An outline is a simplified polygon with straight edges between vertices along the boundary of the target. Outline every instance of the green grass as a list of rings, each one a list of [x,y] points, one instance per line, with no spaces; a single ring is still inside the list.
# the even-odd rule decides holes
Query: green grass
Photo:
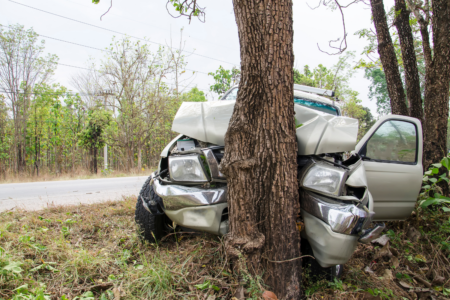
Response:
[[[17,211],[0,214],[0,299],[67,299],[164,299],[201,298],[210,292],[220,298],[229,298],[237,285],[223,259],[221,240],[216,237],[207,235],[185,237],[181,234],[169,236],[164,242],[157,245],[143,244],[136,235],[134,220],[135,198],[124,201],[105,203],[86,206],[62,207],[32,212]],[[209,281],[207,288],[200,289],[194,286]]]
[[[100,299],[206,299],[211,296],[216,299],[231,299],[239,285],[244,286],[246,299],[260,299],[262,290],[271,288],[263,284],[264,276],[254,278],[245,272],[241,278],[234,274],[225,258],[223,241],[217,237],[209,235],[172,234],[157,244],[142,243],[136,233],[134,219],[135,197],[123,201],[86,205],[50,208],[40,211],[17,211],[0,213],[0,299],[68,299],[77,300]],[[381,251],[381,246],[360,244],[349,262],[345,266],[343,278],[331,282],[310,282],[307,269],[303,270],[303,290],[309,299],[375,299],[413,299],[415,290],[427,287],[416,276],[430,285],[436,299],[444,299],[450,296],[450,250],[447,245],[450,241],[450,214],[439,208],[420,210],[410,220],[403,222],[389,222],[387,233],[390,237],[389,251],[393,256],[377,258],[376,254]],[[411,225],[421,233],[418,241],[411,241],[406,233]],[[410,285],[412,289],[400,287],[400,280]],[[436,284],[435,278],[440,276],[445,279],[443,283]],[[374,274],[363,271],[368,265]],[[390,270],[392,278],[386,275]]]

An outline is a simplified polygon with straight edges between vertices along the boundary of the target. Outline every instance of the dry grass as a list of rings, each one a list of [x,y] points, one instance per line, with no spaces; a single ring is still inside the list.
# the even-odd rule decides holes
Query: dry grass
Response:
[[[142,244],[136,234],[134,220],[135,198],[122,201],[83,206],[61,207],[31,212],[17,211],[0,214],[0,299],[41,299],[35,297],[40,293],[45,293],[52,299],[89,299],[90,291],[96,299],[202,299],[210,292],[222,298],[229,298],[237,284],[223,259],[221,241],[217,237],[206,235],[190,235],[174,234],[158,245]],[[17,288],[27,284],[27,289],[23,291]],[[19,298],[18,295],[33,295],[28,298]],[[14,273],[14,265],[18,268]],[[197,288],[197,284],[205,284]]]
[[[134,220],[135,198],[129,198],[124,201],[66,207],[58,207],[34,212],[16,211],[0,214],[0,299],[102,299],[231,299],[238,285],[244,285],[247,298],[260,299],[262,283],[250,277],[237,279],[224,258],[222,241],[216,236],[174,233],[157,245],[142,244],[136,234]],[[445,299],[444,293],[449,293],[450,265],[449,261],[450,249],[444,249],[443,241],[449,241],[450,227],[449,214],[436,210],[420,213],[408,222],[393,222],[388,224],[390,241],[387,247],[375,245],[360,245],[345,269],[343,279],[330,283],[326,282],[312,283],[308,280],[308,270],[304,270],[304,289],[306,297],[312,299],[425,299]],[[408,232],[410,224],[421,233],[414,242]],[[373,273],[364,271],[368,266]]]
[[[76,170],[72,172],[59,174],[52,172],[45,171],[41,172],[39,176],[36,176],[32,173],[27,172],[20,174],[9,172],[5,175],[0,176],[0,184],[32,182],[55,181],[69,180],[86,179],[114,178],[119,177],[146,176],[155,169],[149,168],[151,169],[134,169],[127,172],[123,171],[112,171],[104,172],[99,169],[97,174],[92,174],[89,170],[81,169]]]

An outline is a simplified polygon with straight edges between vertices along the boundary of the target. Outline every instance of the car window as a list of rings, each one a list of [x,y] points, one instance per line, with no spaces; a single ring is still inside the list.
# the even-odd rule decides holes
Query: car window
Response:
[[[330,114],[335,115],[339,115],[338,110],[334,107],[330,105],[323,103],[307,99],[297,98],[299,97],[294,97],[294,103],[306,107],[319,111]]]
[[[238,88],[236,88],[232,90],[223,98],[220,100],[236,100],[237,96]]]
[[[325,104],[320,102],[307,99],[303,99],[298,97],[294,97],[294,103],[306,107],[319,111],[334,115],[339,115],[338,109],[335,107],[331,105]],[[221,100],[236,100],[237,96],[238,88],[233,88],[229,93],[224,96]]]
[[[365,147],[365,155],[372,160],[378,160],[392,162],[399,162],[412,163],[416,162],[417,139],[416,126],[412,123],[404,121],[394,120],[389,120],[381,125],[371,137]]]

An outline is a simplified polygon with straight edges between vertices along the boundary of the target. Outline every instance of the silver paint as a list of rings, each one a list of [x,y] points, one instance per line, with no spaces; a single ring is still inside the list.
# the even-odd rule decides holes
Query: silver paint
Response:
[[[166,215],[174,222],[178,225],[195,230],[206,232],[219,235],[223,235],[224,233],[228,232],[228,221],[221,222],[221,218],[223,210],[227,208],[226,202],[221,204],[205,206],[189,207],[176,210],[165,210]]]
[[[355,230],[360,222],[363,222],[361,229],[365,229],[371,221],[371,214],[359,208],[352,204],[347,204],[317,195],[307,191],[301,190],[300,200],[302,211],[305,211],[318,218],[330,226],[331,230],[335,232],[349,235],[350,234],[356,234]]]
[[[222,203],[226,203],[227,199],[227,186],[216,188],[205,188],[189,186],[175,185],[163,185],[158,178],[154,178],[153,185],[155,193],[163,199],[165,209],[169,210],[173,210],[187,207],[200,206]]]
[[[302,214],[305,226],[305,230],[303,235],[307,238],[313,250],[314,257],[321,266],[325,268],[341,264],[344,264],[349,260],[357,246],[359,237],[354,235],[349,235],[333,232],[330,226],[302,209],[301,214]]]
[[[219,164],[212,150],[208,149],[202,149],[202,150],[205,155],[211,174],[213,181],[221,181],[226,182],[226,178],[225,175],[220,172],[219,168]]]
[[[367,232],[362,235],[358,241],[365,244],[370,244],[370,242],[380,237],[380,236],[382,232],[385,228],[385,224],[383,223],[381,224],[377,224],[374,228],[367,230]]]

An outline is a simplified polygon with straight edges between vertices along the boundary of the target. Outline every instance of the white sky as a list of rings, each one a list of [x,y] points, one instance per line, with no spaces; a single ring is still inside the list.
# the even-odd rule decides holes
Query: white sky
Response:
[[[0,25],[22,24],[27,28],[33,27],[38,34],[102,49],[109,46],[113,36],[117,34],[62,18],[17,4],[20,3],[66,17],[141,38],[147,37],[151,42],[163,44],[170,43],[170,34],[175,45],[179,42],[180,29],[184,28],[185,51],[194,51],[195,55],[190,55],[187,59],[188,63],[187,68],[206,73],[214,71],[221,65],[227,69],[240,64],[238,33],[231,1],[202,0],[200,4],[206,6],[206,24],[193,19],[190,25],[186,18],[173,19],[166,11],[166,0],[115,0],[109,13],[100,22],[100,16],[108,10],[110,0],[101,0],[100,5],[93,5],[91,0],[13,0],[18,3],[7,0],[0,0]],[[330,56],[318,50],[317,43],[325,50],[333,51],[327,47],[328,41],[342,36],[342,24],[339,12],[322,7],[315,10],[310,9],[305,0],[294,0],[294,44],[295,66],[300,69],[306,64],[313,68],[320,64],[330,67],[337,62],[339,56]],[[58,55],[62,64],[85,67],[89,56],[100,60],[105,54],[101,51],[77,46],[45,38],[47,52]],[[348,34],[348,50],[356,52],[358,61],[365,42],[354,35],[357,30],[371,26],[370,8],[362,3],[345,9]],[[359,92],[364,106],[368,106],[376,116],[376,104],[367,98],[369,81],[363,78],[363,70],[359,70],[351,80],[351,88]],[[59,65],[53,80],[73,89],[70,83],[71,76],[81,70]],[[192,83],[186,82],[191,87],[197,85],[201,90],[208,91],[213,81],[212,77],[200,73],[191,79]],[[310,5],[315,6],[318,1],[310,0]],[[156,50],[157,45],[151,44],[151,49]],[[211,57],[218,60],[209,59],[199,55]]]

